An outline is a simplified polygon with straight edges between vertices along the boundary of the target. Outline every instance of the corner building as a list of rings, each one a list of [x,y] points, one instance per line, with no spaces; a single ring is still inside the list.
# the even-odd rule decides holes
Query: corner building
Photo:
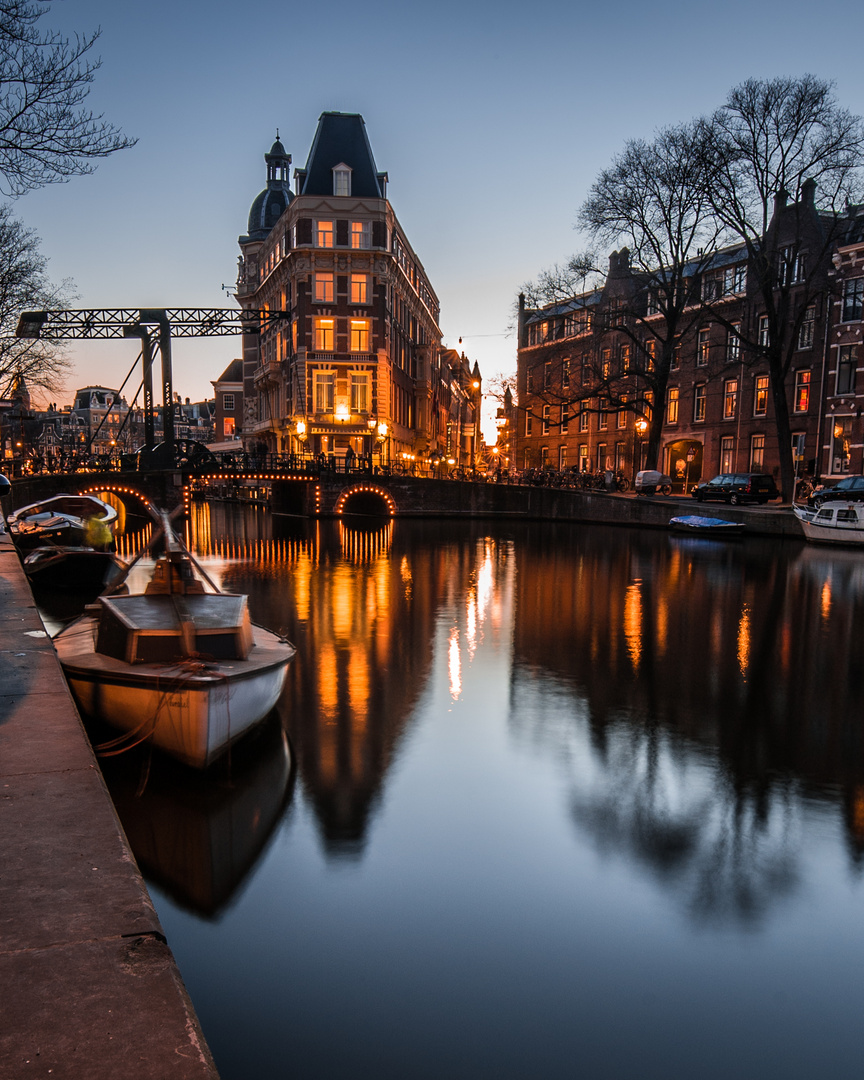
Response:
[[[246,447],[343,459],[350,449],[359,458],[370,455],[380,465],[404,455],[451,454],[462,463],[476,453],[475,418],[480,412],[479,375],[465,386],[462,431],[441,422],[440,391],[451,384],[450,365],[440,346],[439,301],[387,198],[388,174],[377,169],[361,115],[326,111],[321,116],[305,168],[294,169],[295,193],[289,187],[288,170],[292,160],[278,138],[265,158],[268,184],[251,205],[247,235],[241,236],[237,297],[243,307],[286,312],[285,322],[258,335],[245,335],[243,356],[244,412],[241,430]]]

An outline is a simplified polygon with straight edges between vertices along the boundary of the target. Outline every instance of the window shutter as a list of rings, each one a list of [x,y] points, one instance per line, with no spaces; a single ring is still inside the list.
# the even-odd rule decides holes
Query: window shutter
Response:
[[[348,246],[349,242],[349,222],[346,220],[336,220],[336,246]]]
[[[380,221],[373,221],[372,226],[372,246],[376,248],[382,248],[386,246],[386,227],[384,222]]]
[[[311,246],[312,242],[313,224],[312,219],[306,218],[300,218],[297,222],[297,236],[298,246]]]

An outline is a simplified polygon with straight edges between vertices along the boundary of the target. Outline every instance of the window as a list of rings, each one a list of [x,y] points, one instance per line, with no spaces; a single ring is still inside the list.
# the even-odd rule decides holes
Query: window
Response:
[[[617,413],[617,429],[624,429],[627,425],[628,411],[626,407],[621,407]],[[626,400],[622,398],[622,402]]]
[[[645,343],[646,365],[646,370],[650,372],[654,370],[655,362],[656,341],[653,338]]]
[[[815,313],[815,305],[811,305],[806,308],[803,320],[799,328],[798,345],[798,349],[805,349],[812,348],[814,337]]]
[[[678,421],[679,389],[675,387],[667,389],[667,397],[666,420],[666,424],[676,424]]]
[[[335,320],[331,318],[319,318],[314,320],[315,334],[315,350],[321,352],[332,352],[334,349],[334,334]]]
[[[670,370],[676,370],[680,368],[681,354],[681,345],[679,341],[675,346],[671,360],[670,366]]]
[[[541,468],[546,469],[549,465],[549,450],[548,446],[543,446],[545,447],[541,447],[540,456],[540,460]]]
[[[862,305],[864,305],[864,278],[857,278],[844,281],[843,301],[842,322],[862,320]]]
[[[315,302],[322,303],[332,303],[334,299],[334,282],[332,273],[316,273],[314,283],[314,296]]]
[[[550,360],[544,363],[544,369],[543,388],[548,390],[551,386],[552,378],[552,364]]]
[[[333,411],[334,403],[334,373],[317,371],[315,375],[314,384],[314,404],[316,413],[325,413]]]
[[[720,473],[730,473],[733,469],[734,445],[734,440],[732,436],[722,437],[720,444]]]
[[[854,393],[857,361],[857,345],[845,345],[839,347],[838,354],[836,389],[836,394]]]
[[[316,233],[316,246],[320,248],[332,248],[334,243],[334,224],[332,220],[321,220],[317,222]]]
[[[225,417],[223,420],[223,436],[229,438],[233,438],[235,433],[235,419],[232,417]]]
[[[525,436],[532,436],[533,418],[531,412],[526,412],[525,423]]]
[[[696,362],[697,366],[704,366],[708,363],[710,344],[710,328],[701,328],[698,333],[698,341]]]
[[[849,471],[850,459],[851,418],[835,418],[833,424],[831,450],[831,473],[841,473]]]
[[[764,459],[765,435],[752,435],[750,443],[750,472],[762,472],[764,468]]]
[[[647,297],[647,301],[646,314],[649,316],[658,314],[660,310],[660,297],[658,289],[649,289]]]
[[[351,247],[354,249],[366,249],[371,248],[371,222],[351,222]]]
[[[760,316],[758,324],[758,342],[761,347],[766,348],[770,345],[770,335],[769,320],[768,316]]]
[[[350,278],[350,304],[364,305],[369,302],[368,276],[364,274],[352,274]]]
[[[769,377],[765,375],[760,375],[755,377],[754,392],[754,416],[763,416],[767,414],[769,386]]]
[[[621,346],[621,370],[626,373],[630,370],[631,356],[631,347],[628,343]]]
[[[579,457],[579,471],[584,472],[588,471],[589,465],[588,448],[586,444],[581,444],[578,449]]]
[[[567,447],[564,445],[559,446],[558,461],[558,470],[562,472],[567,468]]]
[[[597,403],[601,405],[598,412],[598,430],[606,430],[608,427],[608,412],[606,408],[602,407],[602,403]]]
[[[794,246],[788,246],[779,252],[778,269],[778,283],[781,287],[800,282],[806,278],[806,255],[802,253],[796,253]]]
[[[708,302],[718,299],[721,295],[723,286],[723,278],[722,274],[707,274],[703,277],[702,288],[702,297],[703,301]]]
[[[544,435],[549,435],[549,426],[551,406],[547,404],[543,406],[542,417],[542,429],[541,433]]]
[[[694,421],[700,423],[705,421],[706,409],[706,384],[697,384],[694,389],[694,413],[693,417]]]
[[[601,355],[601,374],[603,379],[609,379],[611,372],[611,350],[607,348],[602,350]]]
[[[586,404],[582,402],[579,415],[579,432],[587,432],[589,429],[589,413],[586,408]]]
[[[527,373],[527,392],[533,392],[534,388],[534,376],[533,369],[529,369]]]
[[[569,421],[569,411],[567,405],[560,405],[560,430],[562,435],[568,433]]]
[[[735,417],[737,405],[738,379],[730,379],[725,381],[724,386],[724,394],[723,417],[727,420]]]
[[[233,412],[235,408],[235,395],[232,393],[223,393],[223,412]]]
[[[333,167],[333,195],[342,197],[351,195],[351,168],[343,164]]]
[[[570,358],[562,360],[562,389],[569,389],[570,383]]]
[[[618,471],[624,471],[626,463],[626,442],[617,442],[615,449],[615,469]]]
[[[799,413],[807,413],[809,406],[809,401],[811,374],[810,370],[800,370],[795,372],[794,401],[794,412]]]
[[[739,265],[726,268],[723,274],[723,291],[724,295],[728,295],[743,292],[745,288],[746,276],[746,269],[745,265]]]
[[[741,351],[741,322],[736,322],[731,325],[727,333],[726,350],[726,356],[727,362],[736,362],[740,359]]]
[[[369,413],[369,375],[365,373],[352,373],[350,376],[350,408],[352,414]]]
[[[607,455],[607,444],[603,443],[597,444],[597,467],[600,469],[605,469],[609,468],[611,464]]]
[[[370,337],[369,320],[365,319],[350,319],[350,341],[349,346],[351,352],[369,353],[370,349]]]

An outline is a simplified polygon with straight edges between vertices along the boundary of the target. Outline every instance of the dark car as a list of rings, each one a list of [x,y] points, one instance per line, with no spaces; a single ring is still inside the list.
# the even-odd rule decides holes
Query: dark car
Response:
[[[708,482],[699,485],[692,491],[692,495],[697,501],[718,500],[734,505],[746,502],[754,502],[762,504],[781,495],[771,475],[757,473],[730,473],[718,475]]]
[[[843,478],[835,486],[814,491],[807,501],[808,505],[818,508],[824,503],[830,501],[864,501],[864,475],[851,475]]]

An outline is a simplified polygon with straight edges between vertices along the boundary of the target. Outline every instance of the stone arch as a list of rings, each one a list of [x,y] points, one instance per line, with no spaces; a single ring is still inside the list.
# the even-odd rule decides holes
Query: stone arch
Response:
[[[341,492],[336,502],[334,509],[336,515],[353,514],[368,516],[380,516],[394,517],[397,511],[396,505],[389,491],[379,486],[367,483],[357,483]]]

